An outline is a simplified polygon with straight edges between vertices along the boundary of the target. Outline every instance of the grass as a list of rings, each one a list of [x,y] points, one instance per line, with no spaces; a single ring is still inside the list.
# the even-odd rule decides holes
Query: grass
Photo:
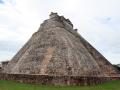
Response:
[[[58,86],[51,86],[37,85],[27,84],[17,83],[12,81],[8,81],[0,80],[0,90],[120,90],[120,81],[113,81],[106,83],[101,84],[93,86],[60,86],[62,87]]]

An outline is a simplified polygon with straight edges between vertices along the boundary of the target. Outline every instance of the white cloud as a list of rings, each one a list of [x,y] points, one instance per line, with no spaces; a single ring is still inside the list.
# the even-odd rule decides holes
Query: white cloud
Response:
[[[79,29],[79,33],[83,36],[95,47],[109,60],[113,63],[120,63],[120,59],[119,61],[120,55],[120,40],[119,42],[120,36],[119,37],[120,31],[120,15],[119,11],[120,7],[120,1],[118,0],[54,0],[50,1],[46,0],[2,0],[5,2],[2,4],[0,4],[0,46],[4,40],[5,45],[8,41],[8,45],[3,48],[7,48],[11,47],[12,48],[17,47],[13,50],[14,51],[9,53],[6,49],[2,49],[2,51],[0,51],[1,55],[0,60],[4,60],[11,57],[16,53],[18,49],[16,48],[20,48],[30,37],[39,27],[43,20],[47,19],[49,14],[51,11],[55,11],[59,13],[60,15],[64,15],[65,17],[70,19],[73,23],[75,27]],[[14,42],[15,43],[19,43],[18,44],[14,46]],[[5,56],[5,52],[7,55],[9,56]],[[13,43],[13,44],[9,44],[10,42]]]

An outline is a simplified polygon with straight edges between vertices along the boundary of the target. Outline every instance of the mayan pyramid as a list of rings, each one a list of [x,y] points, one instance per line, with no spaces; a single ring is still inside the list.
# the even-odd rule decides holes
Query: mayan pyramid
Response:
[[[113,76],[118,74],[118,72],[107,59],[103,56],[93,47],[80,35],[78,34],[77,29],[73,29],[73,25],[70,20],[58,15],[57,13],[51,13],[49,19],[45,20],[41,25],[37,32],[36,31],[28,41],[19,51],[12,59],[8,64],[4,70],[4,73],[15,74],[28,74],[51,75],[63,75],[82,76]]]

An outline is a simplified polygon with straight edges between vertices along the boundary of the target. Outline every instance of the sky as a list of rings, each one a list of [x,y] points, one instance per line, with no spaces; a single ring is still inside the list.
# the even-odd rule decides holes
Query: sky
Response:
[[[74,26],[74,28],[77,28],[80,35],[81,35],[91,44],[103,55],[113,64],[117,64],[120,63],[120,10],[120,0],[0,0],[0,61],[2,61],[11,60],[11,59],[20,49],[27,41],[32,35],[33,33],[37,31],[41,23],[45,20],[49,18],[50,11],[51,12],[57,12],[58,14],[70,19]]]

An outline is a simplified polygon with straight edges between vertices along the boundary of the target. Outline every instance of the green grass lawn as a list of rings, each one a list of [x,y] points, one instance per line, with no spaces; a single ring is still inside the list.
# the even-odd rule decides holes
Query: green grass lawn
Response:
[[[11,81],[6,81],[0,80],[0,90],[120,90],[120,81],[112,81],[108,83],[101,84],[93,86],[60,86],[62,87],[58,86],[48,86],[36,85],[26,84],[18,83]]]

